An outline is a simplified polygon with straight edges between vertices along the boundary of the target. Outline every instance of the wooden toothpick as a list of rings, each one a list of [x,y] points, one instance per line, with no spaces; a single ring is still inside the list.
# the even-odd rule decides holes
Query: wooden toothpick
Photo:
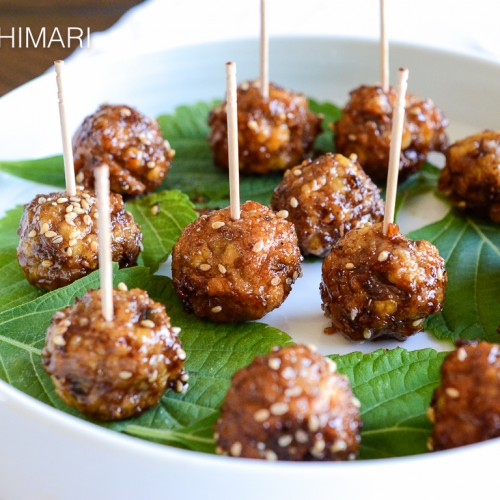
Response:
[[[238,136],[237,101],[236,65],[233,61],[226,63],[226,87],[227,89],[226,102],[227,126],[228,130],[228,151],[229,173],[230,195],[230,212],[232,220],[238,220],[240,216],[239,170]]]
[[[54,62],[56,74],[56,78],[58,93],[58,99],[60,123],[63,146],[64,168],[65,173],[66,191],[69,196],[76,196],[76,187],[74,167],[73,154],[71,140],[66,121],[66,116],[64,100],[62,71],[63,73],[64,61],[58,60]]]
[[[391,138],[389,160],[386,194],[385,211],[383,226],[383,233],[387,236],[388,225],[394,223],[395,207],[398,179],[401,151],[402,136],[405,113],[405,101],[409,71],[405,68],[400,68],[398,74],[398,82],[396,92],[397,93],[395,107],[393,113],[393,118]]]
[[[109,168],[107,164],[103,164],[95,169],[95,185],[97,197],[98,209],[98,251],[102,308],[102,315],[106,321],[111,321],[114,315],[113,306],[113,282],[111,243],[110,217],[109,182]]]
[[[387,93],[389,89],[389,62],[388,60],[389,56],[388,43],[385,26],[386,25],[385,4],[385,0],[380,0],[380,62],[381,82],[382,90]]]
[[[266,21],[266,0],[261,0],[261,20],[260,43],[260,81],[261,95],[266,100],[269,96],[269,64],[268,60],[269,56],[268,45],[268,39]]]

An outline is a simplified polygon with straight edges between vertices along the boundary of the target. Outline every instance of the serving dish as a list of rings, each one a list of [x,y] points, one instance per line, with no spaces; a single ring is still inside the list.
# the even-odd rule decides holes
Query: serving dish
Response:
[[[2,444],[0,494],[7,498],[162,498],[169,497],[200,498],[301,497],[312,495],[316,498],[359,498],[362,494],[373,496],[383,493],[384,498],[420,498],[432,487],[433,495],[450,491],[449,479],[457,468],[466,468],[469,476],[475,472],[487,475],[493,472],[495,454],[500,453],[500,442],[494,441],[457,450],[407,458],[330,464],[303,464],[265,463],[204,455],[145,442],[107,431],[52,409],[0,381],[0,440]],[[103,101],[128,103],[151,115],[172,111],[176,105],[222,97],[224,90],[224,61],[236,60],[239,80],[255,78],[258,68],[256,40],[244,40],[188,47],[131,58],[108,60],[102,57],[68,66],[66,86],[70,129],[74,130],[84,117]],[[391,48],[391,76],[402,65],[410,68],[410,90],[418,95],[432,97],[450,118],[450,135],[454,139],[488,127],[495,128],[500,109],[500,101],[496,96],[500,65],[492,60],[475,58],[395,43]],[[341,38],[278,38],[271,41],[271,80],[317,99],[344,104],[350,90],[362,83],[371,83],[378,79],[378,45],[373,42]],[[0,100],[0,150],[2,159],[33,158],[57,154],[61,151],[53,74],[34,80]],[[400,343],[352,344],[340,338],[321,334],[327,323],[319,307],[319,263],[308,264],[300,284],[281,308],[265,317],[264,321],[289,333],[295,340],[315,343],[325,354],[394,347]],[[404,232],[441,218],[447,209],[437,198],[429,195],[412,201],[399,221]],[[0,174],[0,212],[16,204],[27,201],[46,187]],[[417,335],[401,345],[407,349],[426,347],[450,349],[427,335]],[[478,490],[462,476],[452,480],[462,494]]]

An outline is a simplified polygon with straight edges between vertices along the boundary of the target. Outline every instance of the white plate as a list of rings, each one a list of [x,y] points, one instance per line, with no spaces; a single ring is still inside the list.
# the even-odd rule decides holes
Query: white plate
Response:
[[[332,464],[274,463],[210,456],[153,444],[99,428],[47,406],[0,382],[0,497],[9,499],[36,498],[217,498],[221,499],[246,498],[359,498],[361,494],[373,497],[383,493],[384,498],[420,498],[432,488],[433,494],[444,493],[458,486],[461,493],[478,493],[477,485],[468,484],[464,475],[455,476],[453,470],[467,468],[467,476],[492,477],[500,446],[497,440],[452,451],[407,458]],[[258,70],[256,41],[251,40],[193,46],[121,60],[95,59],[68,67],[66,83],[70,128],[74,128],[103,101],[132,104],[151,116],[172,111],[176,105],[222,97],[224,92],[224,61],[237,61],[239,80],[254,78]],[[410,68],[410,91],[434,99],[450,119],[450,134],[454,139],[488,127],[496,128],[500,111],[500,100],[497,95],[500,66],[492,61],[394,43],[391,47],[391,67],[406,66]],[[279,38],[271,41],[271,79],[281,85],[301,91],[314,98],[344,104],[350,90],[362,83],[371,83],[378,79],[378,46],[373,42],[348,39],[307,38]],[[54,76],[45,75],[0,99],[0,158],[17,159],[57,154],[61,151]],[[290,333],[295,340],[315,343],[326,353],[400,346],[410,349],[425,347],[448,348],[424,334],[415,336],[403,344],[393,342],[352,344],[337,336],[327,336],[321,333],[327,322],[321,313],[319,295],[320,265],[306,265],[304,276],[283,306],[266,317],[265,321]],[[403,232],[441,218],[447,209],[431,195],[410,204],[400,221]],[[0,174],[0,213],[14,204],[28,201],[37,193],[46,191],[46,187]]]

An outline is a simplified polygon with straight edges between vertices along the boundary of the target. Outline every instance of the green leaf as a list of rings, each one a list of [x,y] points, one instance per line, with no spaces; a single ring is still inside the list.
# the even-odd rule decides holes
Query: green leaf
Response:
[[[0,221],[0,289],[2,292],[0,295],[0,311],[14,307],[20,304],[31,300],[37,297],[43,293],[27,281],[23,272],[17,261],[17,249],[18,241],[17,231],[23,210],[23,206],[19,206],[7,212],[7,213]]]
[[[326,152],[334,151],[333,134],[332,126],[334,122],[340,119],[342,113],[342,109],[335,105],[330,103],[320,103],[310,98],[309,103],[310,109],[315,113],[324,115],[323,124],[323,131],[317,138],[314,146],[315,154],[322,154]]]
[[[446,299],[442,313],[431,316],[426,323],[426,329],[432,332],[437,338],[453,342],[459,339],[480,339],[499,343],[500,337],[496,331],[500,321],[500,226],[486,221],[473,219],[453,210],[440,221],[410,233],[411,239],[426,239],[436,245],[445,261],[448,274],[448,285],[446,291]]]
[[[158,406],[139,416],[125,421],[101,424],[105,427],[149,439],[201,451],[213,451],[212,430],[210,423],[217,417],[219,407],[230,384],[231,377],[235,371],[249,363],[257,355],[266,353],[275,345],[284,345],[290,342],[289,335],[262,323],[246,323],[235,325],[217,325],[185,313],[173,289],[170,279],[162,276],[151,275],[147,268],[138,267],[114,271],[114,283],[125,282],[130,288],[135,287],[146,289],[154,299],[165,304],[173,324],[182,328],[181,339],[187,355],[186,367],[190,375],[190,389],[184,396],[167,391]],[[56,395],[51,381],[42,366],[40,356],[44,343],[45,333],[54,312],[74,302],[75,297],[84,294],[88,288],[97,288],[99,277],[96,272],[66,287],[50,292],[39,298],[0,314],[0,377],[18,389],[48,404],[68,413],[84,418],[79,412],[65,405]]]
[[[141,262],[155,272],[161,263],[166,260],[185,226],[196,219],[197,215],[186,195],[178,191],[165,192],[155,193],[127,203],[126,207],[132,214],[136,222],[140,224],[143,235],[143,245],[144,249],[141,253]]]
[[[38,159],[31,159],[19,161],[0,161],[0,171],[28,180],[63,188],[65,187],[64,170],[63,159],[60,154],[55,156]]]
[[[354,393],[361,403],[361,416],[363,423],[360,459],[396,457],[417,454],[426,452],[426,443],[431,431],[431,425],[426,416],[426,412],[434,390],[440,379],[440,367],[446,354],[430,349],[410,351],[400,348],[389,350],[378,350],[367,355],[357,352],[341,356],[330,356],[336,361],[339,371],[348,376]]]

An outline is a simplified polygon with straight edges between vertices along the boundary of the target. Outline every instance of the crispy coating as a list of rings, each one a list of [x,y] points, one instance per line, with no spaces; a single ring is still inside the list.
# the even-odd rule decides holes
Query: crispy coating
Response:
[[[168,387],[183,393],[187,388],[188,377],[183,368],[186,355],[178,338],[177,329],[172,327],[164,306],[150,299],[146,291],[138,289],[113,291],[114,317],[112,321],[105,321],[101,312],[101,291],[91,289],[82,297],[76,299],[75,304],[55,313],[47,332],[46,341],[42,354],[44,367],[54,382],[57,393],[65,403],[76,408],[89,417],[101,420],[118,420],[136,415],[156,405]]]
[[[367,174],[375,181],[385,181],[387,176],[393,111],[396,99],[396,91],[392,88],[385,94],[380,86],[361,86],[351,92],[349,101],[343,111],[342,116],[335,124],[334,138],[337,152],[348,156],[354,153],[358,156],[358,160]],[[402,140],[399,177],[401,181],[422,166],[429,151],[444,151],[448,141],[445,130],[448,123],[440,109],[436,107],[430,99],[422,99],[408,92],[406,99],[406,108]]]
[[[435,246],[426,240],[412,241],[401,234],[396,224],[389,225],[388,234],[384,237],[382,223],[351,231],[340,239],[323,262],[321,292],[323,311],[332,319],[332,327],[328,332],[341,333],[347,338],[357,341],[372,340],[379,338],[390,338],[402,341],[422,329],[427,316],[442,309],[447,278],[444,262]]]
[[[77,182],[88,188],[94,188],[94,169],[103,163],[109,164],[110,172],[110,187],[113,192],[132,197],[153,191],[163,182],[169,170],[175,151],[171,149],[168,141],[164,140],[157,122],[129,106],[102,104],[95,113],[85,118],[73,138],[74,162]]]
[[[269,89],[269,98],[264,100],[260,93],[260,87],[257,82],[244,82],[237,89],[239,158],[241,172],[249,174],[265,174],[275,171],[281,171],[300,163],[311,149],[316,137],[321,131],[321,118],[308,110],[307,100],[304,95],[270,84]],[[213,152],[215,164],[228,169],[227,128],[226,102],[211,110],[208,121],[211,128],[209,139]]]
[[[448,449],[483,441],[500,436],[500,350],[498,345],[485,342],[480,342],[461,346],[446,357],[441,368],[441,383],[434,393],[428,415],[434,425],[433,432],[429,447],[436,450]]]
[[[331,250],[333,244],[349,230],[382,221],[383,215],[383,205],[378,188],[365,173],[357,162],[338,154],[327,153],[313,161],[308,161],[285,172],[283,180],[275,189],[272,200],[273,210],[286,210],[290,213],[288,218],[295,226],[301,250],[304,255],[326,256]]]
[[[294,227],[291,223],[278,216],[270,209],[255,202],[247,202],[241,206],[241,219],[231,220],[229,207],[202,216],[185,228],[172,253],[172,267],[173,285],[186,310],[200,317],[206,317],[221,323],[258,319],[281,305],[290,292],[293,283],[301,271],[301,256]]]
[[[230,388],[221,409],[221,415],[215,427],[218,454],[273,460],[331,461],[355,459],[359,451],[361,422],[359,411],[360,402],[353,396],[347,377],[337,372],[335,363],[302,345],[272,350],[270,354],[255,358],[249,366],[241,369],[233,376]]]
[[[446,152],[446,163],[439,180],[439,189],[455,204],[460,208],[489,219],[496,223],[500,223],[500,131],[486,130],[456,142],[450,146]]]
[[[29,282],[36,287],[47,290],[52,290],[67,285],[97,269],[98,265],[98,248],[97,207],[95,195],[88,191],[78,188],[76,197],[68,198],[66,192],[58,192],[36,196],[30,203],[25,206],[18,233],[20,239],[17,249],[18,260]],[[142,235],[140,227],[134,220],[131,214],[125,211],[122,196],[110,193],[111,243],[112,258],[121,268],[135,265],[142,246]]]

